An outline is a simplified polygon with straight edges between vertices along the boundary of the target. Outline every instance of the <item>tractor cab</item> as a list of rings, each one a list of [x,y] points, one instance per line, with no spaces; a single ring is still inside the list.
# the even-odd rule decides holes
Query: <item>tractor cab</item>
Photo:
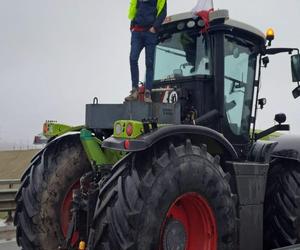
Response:
[[[160,35],[160,42],[156,49],[155,72],[155,79],[154,88],[170,88],[174,91],[168,91],[169,98],[164,97],[164,101],[170,102],[179,101],[181,105],[181,119],[183,123],[191,123],[208,126],[222,133],[234,144],[247,144],[250,139],[249,133],[252,120],[251,118],[253,104],[254,88],[257,82],[256,75],[258,57],[265,48],[266,39],[264,34],[255,28],[228,18],[228,11],[220,10],[211,13],[208,30],[201,18],[190,13],[181,14],[170,17],[167,23],[163,25]],[[202,117],[207,117],[203,121]]]
[[[242,158],[246,158],[253,141],[278,130],[285,130],[289,127],[279,125],[265,131],[258,135],[254,134],[256,114],[258,106],[258,96],[261,68],[266,66],[268,59],[267,55],[271,55],[283,52],[291,53],[297,49],[283,48],[268,48],[275,34],[270,30],[267,37],[259,30],[249,25],[230,19],[227,10],[219,10],[209,13],[209,23],[205,23],[201,17],[195,16],[191,13],[185,13],[172,16],[163,24],[159,33],[159,42],[156,48],[154,67],[154,80],[152,92],[153,103],[147,103],[139,101],[131,102],[126,102],[122,104],[99,104],[97,100],[86,106],[86,126],[102,136],[106,137],[114,132],[114,137],[121,138],[128,122],[122,122],[127,120],[145,122],[144,127],[137,135],[146,134],[150,131],[147,126],[153,122],[153,118],[158,124],[189,125],[198,125],[209,128],[222,134],[230,143]],[[300,81],[300,58],[299,53],[292,56],[293,80]],[[300,86],[293,91],[295,97],[300,90]],[[132,135],[125,134],[125,137],[132,139]],[[118,124],[121,129],[117,129],[113,124]],[[123,121],[120,123],[114,123],[119,120]]]

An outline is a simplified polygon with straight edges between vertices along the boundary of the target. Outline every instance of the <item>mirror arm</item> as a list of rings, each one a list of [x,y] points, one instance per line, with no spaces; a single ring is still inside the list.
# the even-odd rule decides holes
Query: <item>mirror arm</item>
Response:
[[[255,134],[255,141],[256,141],[260,139],[277,131],[289,131],[290,129],[290,125],[286,124],[278,124],[274,126],[257,134]]]
[[[273,55],[281,53],[287,53],[291,54],[292,52],[296,50],[299,55],[299,49],[297,48],[270,48],[268,49],[267,49],[263,52],[265,52],[265,55]]]

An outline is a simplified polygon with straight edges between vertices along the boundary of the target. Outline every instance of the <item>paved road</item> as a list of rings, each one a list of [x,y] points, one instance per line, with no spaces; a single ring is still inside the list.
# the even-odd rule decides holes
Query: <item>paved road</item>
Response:
[[[16,242],[14,241],[11,241],[7,242],[0,242],[0,250],[19,250],[20,248],[18,247]]]

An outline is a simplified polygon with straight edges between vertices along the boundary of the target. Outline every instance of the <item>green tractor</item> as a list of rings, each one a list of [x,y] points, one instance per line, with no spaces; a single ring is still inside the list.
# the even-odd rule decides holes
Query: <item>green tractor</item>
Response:
[[[154,88],[152,92],[152,103],[133,101],[120,104],[100,104],[95,97],[93,103],[86,105],[86,126],[72,127],[46,121],[43,134],[49,138],[46,146],[32,160],[22,179],[22,183],[16,198],[17,206],[15,217],[18,244],[25,250],[81,249],[98,250],[231,250],[235,249],[248,250],[270,249],[294,245],[300,242],[300,137],[282,134],[275,131],[289,130],[284,113],[275,115],[276,126],[257,132],[255,126],[257,110],[265,105],[265,99],[259,97],[261,70],[269,63],[269,56],[281,53],[290,53],[293,81],[299,83],[293,92],[295,98],[300,96],[300,59],[299,50],[294,48],[271,48],[271,42],[274,37],[273,31],[269,30],[266,36],[254,27],[230,19],[227,10],[218,10],[209,14],[209,29],[201,18],[188,13],[171,16],[161,29],[156,52]]]

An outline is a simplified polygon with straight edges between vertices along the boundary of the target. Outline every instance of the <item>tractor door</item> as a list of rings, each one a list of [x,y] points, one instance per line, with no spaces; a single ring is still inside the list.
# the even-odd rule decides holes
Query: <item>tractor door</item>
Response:
[[[229,19],[228,23],[220,24],[211,27],[211,31],[215,37],[216,43],[214,55],[214,79],[217,104],[219,112],[222,114],[221,121],[221,132],[233,145],[241,158],[246,157],[250,144],[250,128],[254,121],[254,115],[252,115],[253,108],[257,98],[254,94],[254,90],[259,80],[259,75],[257,72],[259,62],[258,58],[265,44],[265,40],[251,29],[247,26],[241,23]]]
[[[249,134],[251,118],[253,93],[255,80],[255,75],[257,58],[256,47],[254,44],[247,40],[230,34],[225,34],[224,37],[224,132],[226,137],[235,144],[243,144],[249,142]]]

